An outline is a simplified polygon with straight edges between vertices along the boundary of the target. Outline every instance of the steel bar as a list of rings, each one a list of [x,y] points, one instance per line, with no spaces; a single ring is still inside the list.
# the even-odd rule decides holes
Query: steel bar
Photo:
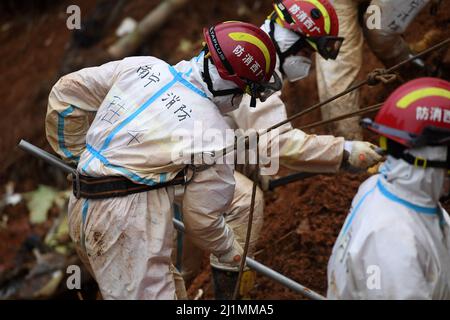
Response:
[[[298,172],[300,173],[295,173],[287,176],[276,179],[270,180],[269,183],[269,190],[272,191],[276,188],[285,185],[301,180],[315,176],[321,174],[319,173]]]
[[[23,150],[43,160],[49,164],[54,166],[69,174],[71,173],[74,174],[76,173],[76,169],[64,163],[62,160],[55,156],[43,150],[24,140],[21,140],[18,146]]]
[[[324,300],[327,299],[323,296],[296,282],[293,280],[258,262],[251,258],[247,257],[246,259],[246,263],[248,267],[273,280],[288,288],[313,300]],[[185,228],[183,223],[173,218],[173,222],[176,229],[180,231],[185,232]]]

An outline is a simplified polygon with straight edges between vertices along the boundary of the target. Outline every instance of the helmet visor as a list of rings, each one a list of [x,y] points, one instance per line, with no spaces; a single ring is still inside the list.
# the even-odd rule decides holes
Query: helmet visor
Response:
[[[450,131],[446,129],[429,126],[425,127],[419,135],[400,130],[383,125],[375,122],[368,118],[366,118],[361,120],[361,126],[382,135],[408,146],[409,147],[434,146],[445,145],[450,146]]]
[[[315,50],[325,59],[330,59],[335,60],[338,55],[344,39],[343,37],[325,36],[320,37],[307,37],[308,42],[312,45]]]

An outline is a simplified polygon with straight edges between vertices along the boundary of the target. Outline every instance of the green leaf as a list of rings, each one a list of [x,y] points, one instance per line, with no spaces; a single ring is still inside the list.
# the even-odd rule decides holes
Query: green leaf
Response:
[[[58,191],[50,187],[40,185],[36,191],[30,192],[26,194],[27,204],[28,209],[30,212],[30,222],[33,224],[39,224],[44,222],[47,220],[48,214],[49,209],[52,207],[56,197],[58,196]]]

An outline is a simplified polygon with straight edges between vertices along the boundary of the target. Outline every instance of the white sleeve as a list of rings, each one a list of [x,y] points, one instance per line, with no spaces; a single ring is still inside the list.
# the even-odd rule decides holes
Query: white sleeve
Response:
[[[298,129],[293,129],[290,122],[277,129],[277,136],[274,131],[268,135],[269,139],[260,139],[273,146],[278,144],[279,153],[272,147],[272,157],[279,157],[282,165],[294,170],[306,172],[337,172],[341,165],[343,159],[344,149],[344,138],[324,135],[310,135]],[[259,102],[255,108],[250,108],[249,103],[249,98],[245,97],[242,102],[239,109],[234,111],[228,115],[236,124],[238,128],[245,130],[253,129],[258,130],[266,129],[287,119],[286,109],[281,97],[281,92],[277,92],[270,97],[263,103]],[[261,148],[266,148],[266,145],[260,145]],[[274,143],[275,139],[278,139],[278,143]]]
[[[48,103],[46,119],[46,133],[47,139],[54,150],[64,159],[71,162],[78,162],[79,157],[84,150],[85,146],[85,137],[96,112],[112,86],[118,73],[119,61],[108,63],[98,67],[88,68],[69,74],[63,77],[55,84],[50,93]]]

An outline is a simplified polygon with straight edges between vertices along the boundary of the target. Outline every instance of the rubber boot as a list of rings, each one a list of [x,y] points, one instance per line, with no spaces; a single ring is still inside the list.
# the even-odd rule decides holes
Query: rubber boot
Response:
[[[228,271],[215,268],[211,266],[212,272],[212,276],[214,287],[214,294],[216,300],[232,300],[233,296],[236,285],[238,279],[239,273],[235,271]]]

